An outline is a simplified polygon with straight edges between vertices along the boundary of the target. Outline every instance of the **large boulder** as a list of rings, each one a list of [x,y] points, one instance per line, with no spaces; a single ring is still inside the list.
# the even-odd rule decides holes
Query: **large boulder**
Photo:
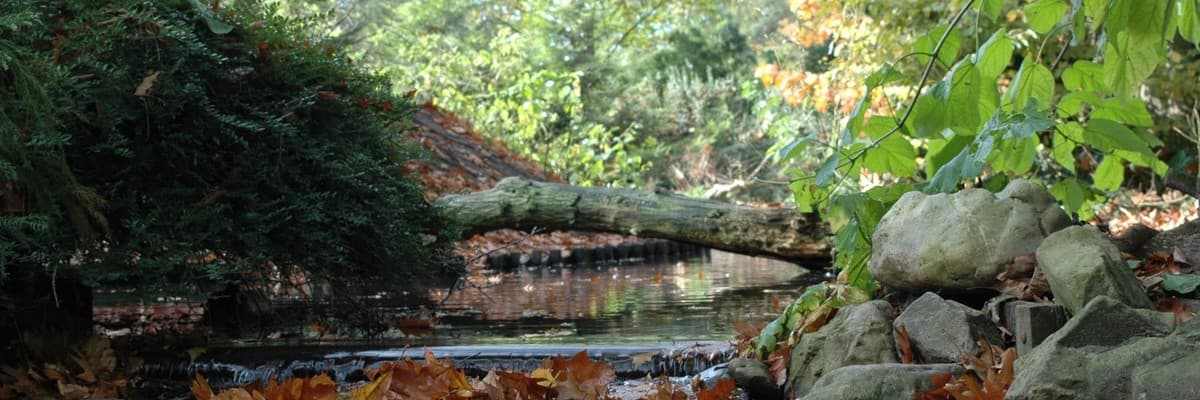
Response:
[[[1184,324],[1176,332],[1173,314],[1133,308],[1106,296],[1093,297],[1065,326],[1027,354],[1019,356],[1015,365],[1015,379],[1006,396],[1007,400],[1077,399],[1134,400],[1200,399],[1200,385],[1195,384],[1200,375],[1195,368],[1200,364],[1200,324]]]
[[[886,301],[876,300],[841,308],[834,317],[818,331],[804,334],[791,351],[789,364],[787,386],[794,397],[798,398],[806,394],[815,382],[825,374],[838,368],[849,365],[892,363],[898,362],[890,318],[894,310]]]
[[[1075,313],[1092,299],[1098,296],[1107,296],[1132,307],[1141,308],[1151,308],[1152,304],[1140,283],[1124,262],[1118,249],[1106,236],[1090,226],[1073,226],[1054,233],[1045,239],[1036,254],[1039,265],[1048,282],[1057,302],[1065,307],[1071,313]]]
[[[953,301],[944,299],[932,292],[927,292],[907,307],[893,322],[894,331],[899,331],[902,326],[907,332],[910,343],[917,354],[927,362],[940,363],[961,361],[964,354],[973,355],[981,352],[976,340],[983,339],[993,344],[1002,344],[1001,331],[983,312]]]
[[[870,272],[882,283],[890,287],[912,292],[945,289],[963,291],[996,285],[999,273],[1018,256],[1032,255],[1046,236],[1071,224],[1070,220],[1043,186],[1024,180],[1015,180],[999,193],[994,194],[983,189],[968,189],[952,194],[927,195],[918,191],[904,194],[881,220],[874,234]]]
[[[918,391],[933,389],[933,379],[938,376],[949,374],[953,376],[961,375],[965,370],[958,364],[926,364],[922,365],[889,363],[889,364],[855,365],[838,368],[821,377],[801,400],[824,400],[829,399],[852,400],[911,400]]]

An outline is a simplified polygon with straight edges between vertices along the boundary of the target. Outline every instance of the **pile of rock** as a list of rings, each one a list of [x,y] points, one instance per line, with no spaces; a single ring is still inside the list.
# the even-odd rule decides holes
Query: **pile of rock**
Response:
[[[729,373],[757,399],[779,394],[801,399],[912,399],[916,392],[932,389],[934,376],[963,374],[963,356],[979,354],[978,340],[1004,345],[1007,333],[1017,348],[1014,379],[1005,399],[1200,399],[1200,318],[1177,325],[1175,314],[1154,311],[1151,300],[1111,239],[1091,226],[1074,225],[1042,186],[1019,179],[997,194],[974,188],[951,194],[906,193],[881,221],[873,238],[871,272],[881,284],[915,300],[898,309],[884,299],[845,307],[819,331],[803,335],[792,349],[786,388],[771,388],[765,367],[748,365],[757,361],[742,361]],[[895,335],[902,326],[913,351],[924,364],[900,364]],[[950,299],[978,300],[983,292],[990,298],[979,310]]]

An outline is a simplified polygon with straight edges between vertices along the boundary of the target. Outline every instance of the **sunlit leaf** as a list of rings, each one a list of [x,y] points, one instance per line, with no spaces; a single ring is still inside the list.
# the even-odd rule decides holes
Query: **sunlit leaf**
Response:
[[[1069,9],[1069,6],[1061,0],[1039,0],[1034,3],[1026,6],[1025,11],[1026,17],[1031,28],[1036,32],[1040,34],[1046,34],[1060,21]]]

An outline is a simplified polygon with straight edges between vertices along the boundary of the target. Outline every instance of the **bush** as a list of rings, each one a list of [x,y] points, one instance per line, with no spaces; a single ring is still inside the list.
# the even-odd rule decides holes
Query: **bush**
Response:
[[[33,0],[0,2],[0,97],[0,160],[0,221],[0,272],[44,271],[75,275],[90,285],[129,285],[145,294],[214,289],[246,277],[286,276],[295,269],[344,287],[370,282],[396,291],[459,272],[447,252],[455,234],[440,211],[426,202],[417,183],[399,172],[414,151],[402,143],[401,128],[413,106],[409,100],[391,94],[387,80],[353,65],[338,49],[306,34],[310,21],[280,17],[273,9],[209,6],[195,0],[113,0],[102,2]]]

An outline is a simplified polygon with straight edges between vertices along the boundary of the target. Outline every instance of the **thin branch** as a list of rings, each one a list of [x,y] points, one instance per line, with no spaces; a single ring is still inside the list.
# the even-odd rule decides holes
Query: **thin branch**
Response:
[[[932,55],[926,64],[921,76],[913,102],[905,111],[896,125],[845,161],[840,162],[837,169],[853,164],[863,157],[868,150],[878,147],[881,142],[900,130],[912,114],[916,101],[927,85],[930,75],[935,64],[939,61],[937,57],[954,29],[961,21],[963,17],[973,4],[975,0],[968,0],[953,18],[932,50]],[[839,185],[845,180],[846,176],[844,175],[839,181]],[[864,96],[870,96],[870,93],[865,93]],[[829,196],[833,196],[832,190]]]

